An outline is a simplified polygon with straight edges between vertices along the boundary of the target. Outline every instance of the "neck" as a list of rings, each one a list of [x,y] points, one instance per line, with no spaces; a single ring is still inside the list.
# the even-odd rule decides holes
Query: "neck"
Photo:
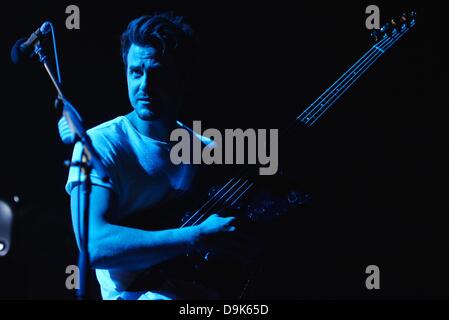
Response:
[[[165,141],[169,141],[170,137],[170,133],[175,126],[175,120],[171,119],[144,120],[140,119],[135,111],[133,111],[126,115],[126,116],[136,128],[140,133],[155,140]]]

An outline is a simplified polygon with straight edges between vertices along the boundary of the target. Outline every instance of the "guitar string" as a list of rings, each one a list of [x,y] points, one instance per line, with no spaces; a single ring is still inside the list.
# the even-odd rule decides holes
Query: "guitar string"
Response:
[[[255,184],[252,182],[250,182],[247,187],[237,196],[229,206],[230,207],[232,207],[247,191]],[[220,209],[217,209],[216,213],[219,214],[225,209],[227,208],[225,204],[230,202],[231,200],[232,202],[232,197],[235,193],[234,191],[234,194],[229,197],[225,202]],[[247,179],[245,183],[246,185],[246,182],[249,182]],[[244,185],[244,184],[241,186],[242,188]]]
[[[378,48],[380,52],[373,57],[375,58],[369,60],[365,66],[362,66],[362,70],[355,74],[349,79],[349,83],[346,85],[344,89],[339,91],[332,96],[327,102],[327,103],[324,107],[322,106],[317,110],[310,120],[304,122],[310,126],[311,126],[340,98],[369,68],[384,54],[386,50],[387,50],[402,37],[407,31],[403,31],[402,33],[397,33],[395,37],[391,39],[390,43],[387,43],[383,49]]]
[[[378,50],[379,46],[375,45],[366,53],[370,53],[362,60],[357,62],[354,66],[354,70],[348,73],[345,73],[345,77],[340,81],[333,84],[327,94],[318,104],[314,104],[309,112],[300,119],[304,124],[311,126],[311,122],[319,117],[318,113],[323,109],[326,105],[331,103],[332,96],[328,98],[332,93],[339,92],[343,91],[345,89],[349,88],[349,82],[354,76],[363,72],[363,68],[374,58],[376,58],[376,55],[381,55],[380,51]],[[387,39],[383,39],[387,41]]]
[[[372,51],[385,51],[389,49],[393,44],[414,26],[415,22],[416,21],[412,20],[409,25],[405,25],[405,27],[401,27],[400,31],[389,37],[385,37],[380,41],[371,47],[352,67],[348,70],[331,86],[322,94],[308,107],[289,125],[284,129],[280,135],[281,138],[286,132],[290,130],[292,126],[297,125],[297,121],[300,120],[300,122],[305,124],[304,119],[309,115],[316,109],[316,105],[319,100],[327,93],[326,97],[329,95],[329,91],[335,86],[340,84],[342,78],[348,75],[349,72],[352,72],[352,69],[363,63],[367,55],[371,55]],[[350,87],[352,83],[342,91],[340,95],[338,95],[332,103],[327,106],[330,107],[333,103],[337,101],[342,94]],[[390,41],[385,49],[380,48],[379,50],[379,46],[384,46],[387,41]],[[329,109],[327,107],[320,115],[310,126],[326,111]],[[393,37],[396,41],[391,41]],[[378,60],[376,59],[373,63]],[[382,55],[380,53],[379,57]],[[354,81],[358,79],[357,77]]]
[[[215,199],[213,198],[218,198],[221,192],[222,191],[235,179],[236,179],[237,176],[232,178],[222,187],[204,204],[194,213],[189,217],[187,221],[184,222],[181,226],[181,228],[187,226],[188,223],[197,215],[198,215],[201,210],[203,210],[203,208],[209,205],[209,203],[213,201]]]
[[[254,183],[248,181],[250,180],[245,180],[245,182],[240,186],[238,190],[237,190],[230,196],[228,198],[223,204],[221,208],[219,209],[217,209],[216,213],[219,214],[226,208],[226,204],[232,201],[233,201],[229,206],[230,207],[232,207],[239,198],[245,194]],[[243,187],[244,187],[247,182],[249,182],[249,183],[247,187],[241,193],[237,195],[234,200],[232,200],[232,199],[236,192],[237,192]]]
[[[232,207],[249,189],[250,188],[255,184],[252,181],[251,184],[236,198],[230,206]]]
[[[377,44],[372,47],[376,52],[373,57],[370,56],[362,62],[360,67],[361,71],[352,71],[348,81],[344,84],[344,88],[339,90],[331,96],[331,98],[326,101],[326,105],[322,105],[318,108],[315,108],[314,112],[310,118],[303,123],[311,126],[339,99],[352,85],[357,80],[384,54],[387,50],[401,38],[407,33],[410,27],[401,30],[390,36],[386,42],[379,44]]]
[[[403,34],[404,29],[403,30],[383,39],[383,41],[372,46],[370,50],[368,51],[369,55],[365,58],[363,60],[361,59],[354,65],[355,69],[345,73],[343,76],[345,76],[340,82],[344,83],[349,81],[359,74],[363,74],[367,70],[366,65],[371,66],[370,61],[376,61],[389,47],[388,45],[397,41],[398,35]],[[320,106],[324,106],[322,102],[331,94],[334,93],[330,99],[325,102],[329,102],[335,95],[335,91],[340,92],[342,91],[338,88],[340,85],[337,80],[329,89],[330,89],[337,84],[337,89],[330,90],[326,96],[322,101],[315,106],[315,101],[311,106],[313,110],[309,111],[304,122],[306,125],[310,121],[317,120],[319,116],[315,117],[316,113],[322,110],[322,108],[316,108]],[[346,90],[351,85],[344,84]],[[362,71],[357,71],[357,69],[362,69]],[[384,46],[384,48],[380,47]],[[371,54],[374,53],[374,55]]]
[[[348,73],[353,71],[353,69],[357,67],[360,62],[363,62],[367,55],[371,55],[371,53],[375,51],[375,45],[373,45],[369,50],[346,71],[340,77],[337,81],[336,81],[324,92],[313,102],[303,111],[297,116],[295,120],[282,130],[280,137],[284,136],[292,127],[298,125],[298,119],[302,123],[304,123],[304,119],[307,119],[308,115],[310,115],[316,107],[317,102],[322,99],[324,95],[328,96],[329,92],[337,85],[338,86],[340,82]],[[388,38],[383,38],[380,42],[376,44],[377,45],[386,41]]]
[[[358,75],[362,75],[366,71],[364,67],[369,64],[369,63],[373,58],[376,59],[376,55],[380,56],[382,54],[377,50],[376,50],[374,45],[370,54],[367,58],[363,61],[340,83],[326,96],[327,100],[324,99],[313,108],[302,120],[303,123],[309,126],[312,126],[314,122],[320,118],[324,113],[336,100],[332,101],[332,100],[338,93],[345,92],[352,84],[351,79]]]
[[[334,94],[330,100],[335,99],[328,104],[323,110],[318,110],[321,112],[318,116],[314,116],[315,119],[309,124],[310,126],[314,124],[333,104],[345,93],[348,88],[352,86],[352,84],[360,78],[365,72],[372,65],[392,46],[410,30],[410,28],[406,28],[408,29],[401,30],[401,32],[396,33],[390,42],[385,44],[383,48],[379,48],[380,54],[375,57],[361,72],[351,79],[350,78],[350,83],[344,90],[340,91],[338,95]]]
[[[306,118],[306,114],[310,114],[313,110],[310,110],[314,108],[316,103],[326,95],[327,97],[328,92],[333,89],[334,86],[340,82],[348,73],[352,72],[354,68],[358,65],[359,62],[364,60],[366,56],[372,52],[374,48],[374,46],[372,46],[369,50],[346,71],[341,75],[339,79],[338,79],[325,91],[308,107],[303,111],[301,113],[296,119],[296,120],[300,120],[300,118]],[[383,42],[387,39],[385,38],[380,41]]]
[[[198,224],[203,217],[212,210],[215,206],[220,204],[221,201],[222,203],[222,207],[224,207],[226,203],[230,202],[229,201],[238,190],[245,184],[246,184],[247,180],[244,181],[232,194],[228,196],[228,198],[223,201],[222,201],[226,194],[226,193],[231,192],[234,187],[235,186],[239,183],[241,179],[239,179],[236,184],[235,184],[221,197],[208,209],[203,213],[202,213],[200,217],[195,220],[191,225],[192,226]]]
[[[226,206],[226,204],[230,202],[233,198],[237,199],[242,196],[245,191],[246,193],[246,189],[241,193],[236,196],[238,197],[234,197],[237,192],[241,189],[247,184],[249,180],[245,180],[239,185],[236,184],[232,187],[237,186],[232,194],[228,195],[228,196],[224,201],[223,198],[224,196],[219,199],[198,218],[190,225],[192,226],[198,224],[203,217],[208,213],[213,210],[216,206],[220,205],[221,201],[221,205],[220,209],[215,209],[214,212],[217,213],[221,213],[221,212]],[[228,191],[232,191],[231,187]],[[241,180],[240,178],[239,181]]]

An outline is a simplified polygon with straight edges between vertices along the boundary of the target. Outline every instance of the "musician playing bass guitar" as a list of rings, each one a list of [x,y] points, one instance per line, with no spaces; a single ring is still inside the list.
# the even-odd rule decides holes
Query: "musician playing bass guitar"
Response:
[[[152,209],[162,203],[175,202],[177,197],[191,188],[196,172],[191,165],[173,165],[170,159],[170,133],[176,126],[177,117],[183,107],[183,97],[194,67],[194,39],[192,29],[182,18],[169,13],[163,13],[150,16],[143,16],[131,21],[121,38],[121,54],[125,65],[129,98],[133,111],[90,129],[88,133],[108,172],[110,182],[103,182],[93,169],[90,176],[92,182],[90,211],[89,244],[90,262],[96,273],[103,299],[143,299],[152,300],[186,298],[214,299],[219,297],[213,288],[198,286],[192,290],[162,282],[148,288],[132,289],[132,284],[143,271],[155,265],[186,254],[199,248],[214,251],[212,242],[208,241],[209,236],[219,237],[236,231],[233,216],[211,215],[198,225],[180,228],[151,229],[123,223],[137,212],[148,209],[147,217],[151,220]],[[80,194],[79,168],[71,167],[65,190],[71,195],[72,219],[78,245],[80,241],[79,237],[78,214],[83,206],[83,198]],[[82,154],[81,144],[77,143],[74,148],[72,161],[79,161]],[[163,212],[166,217],[173,212]]]

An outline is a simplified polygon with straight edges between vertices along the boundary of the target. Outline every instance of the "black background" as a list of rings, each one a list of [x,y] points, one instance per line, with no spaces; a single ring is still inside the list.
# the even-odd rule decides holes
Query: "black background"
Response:
[[[291,121],[368,49],[371,43],[365,24],[367,4],[377,4],[380,8],[382,24],[406,10],[415,9],[418,13],[417,25],[360,80],[306,136],[293,137],[288,154],[289,162],[298,161],[297,168],[304,183],[315,196],[310,209],[298,214],[276,237],[275,248],[253,290],[256,298],[293,299],[449,298],[449,278],[447,182],[448,174],[448,151],[446,127],[448,76],[443,48],[441,3],[397,1],[387,3],[359,1],[332,3],[317,1],[271,1],[263,2],[223,1],[163,1],[33,2],[14,1],[2,5],[1,33],[0,182],[0,197],[10,202],[15,194],[21,198],[17,206],[17,238],[10,256],[0,259],[0,298],[73,299],[75,293],[65,288],[65,266],[76,263],[77,251],[71,227],[68,195],[64,192],[67,170],[61,163],[71,155],[71,149],[60,142],[56,125],[59,115],[52,107],[55,92],[45,72],[38,62],[15,66],[9,61],[10,48],[18,38],[27,36],[47,19],[55,23],[64,89],[84,118],[86,126],[90,127],[129,111],[125,76],[119,52],[119,36],[131,19],[158,10],[174,10],[176,14],[186,16],[201,38],[201,74],[197,100],[191,113],[207,127],[226,128],[278,128]],[[379,265],[381,272],[381,290],[370,291],[365,288],[365,267],[371,264]],[[65,7],[77,3],[81,12],[81,30],[65,30]]]

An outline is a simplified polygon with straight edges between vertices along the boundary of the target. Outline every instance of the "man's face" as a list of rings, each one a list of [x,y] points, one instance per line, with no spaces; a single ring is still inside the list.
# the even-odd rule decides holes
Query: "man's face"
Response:
[[[127,58],[127,79],[129,99],[139,118],[143,120],[154,120],[162,118],[168,118],[176,116],[180,94],[178,77],[175,70],[173,61],[168,58],[161,59],[156,49],[152,47],[142,47],[132,44],[129,50]]]

